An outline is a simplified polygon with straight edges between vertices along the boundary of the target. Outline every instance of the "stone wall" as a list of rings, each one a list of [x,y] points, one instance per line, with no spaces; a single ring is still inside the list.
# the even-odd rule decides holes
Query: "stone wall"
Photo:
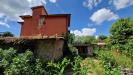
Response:
[[[36,48],[35,51],[35,52],[37,56],[38,57],[42,59],[44,61],[53,60],[51,61],[57,60],[63,56],[63,50],[64,40],[58,39],[48,39],[46,40],[37,40],[35,44],[36,47],[34,48]]]
[[[32,51],[36,57],[37,57],[43,60],[44,61],[53,60],[51,61],[57,60],[63,56],[64,46],[64,39],[62,38],[54,38],[38,39],[21,39],[15,38],[9,39],[10,38],[6,39],[0,39],[0,48],[7,49],[10,47],[12,47],[16,49],[18,53],[26,52],[24,51],[27,50],[27,49]]]

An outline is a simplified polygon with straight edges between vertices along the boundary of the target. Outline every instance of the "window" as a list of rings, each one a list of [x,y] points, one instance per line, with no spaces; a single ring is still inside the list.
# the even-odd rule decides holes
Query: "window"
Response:
[[[45,17],[44,19],[44,17],[40,17],[39,22],[39,26],[45,25],[44,24]]]

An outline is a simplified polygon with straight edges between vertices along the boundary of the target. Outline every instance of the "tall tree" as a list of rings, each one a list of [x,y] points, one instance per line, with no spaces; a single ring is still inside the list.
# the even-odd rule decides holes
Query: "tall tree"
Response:
[[[113,24],[110,30],[111,35],[110,38],[111,39],[110,43],[114,46],[120,50],[124,50],[128,48],[124,47],[129,43],[129,41],[131,41],[132,38],[133,40],[132,36],[133,38],[133,19],[131,18],[122,18],[124,19],[119,19],[118,21]],[[133,43],[130,42],[131,43],[129,44],[133,46]]]
[[[101,35],[97,38],[100,40],[105,40],[107,37],[108,36],[102,35]]]

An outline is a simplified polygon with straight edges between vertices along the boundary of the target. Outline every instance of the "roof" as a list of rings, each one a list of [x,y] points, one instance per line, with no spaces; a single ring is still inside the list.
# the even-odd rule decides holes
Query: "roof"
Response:
[[[27,18],[31,18],[33,16],[29,15],[24,15],[19,17],[23,18],[21,19]]]
[[[21,24],[21,25],[25,22],[16,22]]]
[[[50,14],[48,15],[40,15],[43,16],[70,16],[72,14]]]
[[[104,43],[97,43],[97,45],[106,45],[106,43],[102,42]]]
[[[73,45],[76,46],[90,46],[94,44],[85,44],[77,43]]]

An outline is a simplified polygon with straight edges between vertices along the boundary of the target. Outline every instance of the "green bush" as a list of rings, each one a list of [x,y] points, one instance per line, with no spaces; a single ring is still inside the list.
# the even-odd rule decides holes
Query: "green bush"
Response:
[[[65,71],[66,68],[67,70],[67,67],[71,65],[72,70],[72,74],[75,75],[87,75],[88,68],[84,65],[81,65],[82,58],[79,56],[74,57],[74,58],[71,62],[70,59],[64,58],[56,63],[54,62],[48,62],[46,65],[39,60],[34,57],[32,52],[28,50],[26,52],[18,54],[18,53],[15,52],[17,51],[12,48],[11,48],[7,50],[0,49],[0,69],[2,69],[4,74],[7,75],[63,75]]]
[[[108,75],[120,75],[120,68],[116,62],[116,61],[112,53],[111,52],[113,51],[101,50],[98,52],[98,60],[99,58],[102,62],[100,63],[104,65],[103,67],[105,68],[105,74]]]
[[[73,75],[87,75],[88,70],[87,66],[83,65],[81,65],[82,58],[80,56],[76,56],[76,58],[75,56],[73,62],[71,62],[73,73]]]
[[[50,68],[49,74],[52,75],[63,75],[65,69],[68,65],[69,63],[70,65],[70,60],[66,58],[63,59],[63,60],[57,63],[51,62],[53,61],[49,62],[48,61],[47,68]]]
[[[106,75],[108,75],[113,74],[111,75],[116,74],[118,74],[119,75],[120,73],[121,68],[133,68],[133,62],[131,58],[120,52],[115,50],[110,50],[102,49],[104,50],[100,50],[98,51],[97,49],[97,53],[96,51],[98,59],[102,61],[101,65],[102,64],[103,64],[106,72]]]
[[[39,59],[35,59],[33,56],[33,53],[31,51],[27,51],[24,53],[18,54],[15,52],[17,51],[12,48],[11,48],[7,50],[4,50],[0,49],[0,68],[2,68],[4,72],[5,75],[38,75],[36,74],[41,75],[45,74],[45,70],[42,68],[42,64]]]
[[[110,42],[108,42],[112,45],[113,49],[116,49],[122,51],[133,60],[133,19],[131,18],[121,18],[123,19],[119,19],[117,22],[113,23],[112,27],[110,29],[110,34],[111,32],[110,38]]]

